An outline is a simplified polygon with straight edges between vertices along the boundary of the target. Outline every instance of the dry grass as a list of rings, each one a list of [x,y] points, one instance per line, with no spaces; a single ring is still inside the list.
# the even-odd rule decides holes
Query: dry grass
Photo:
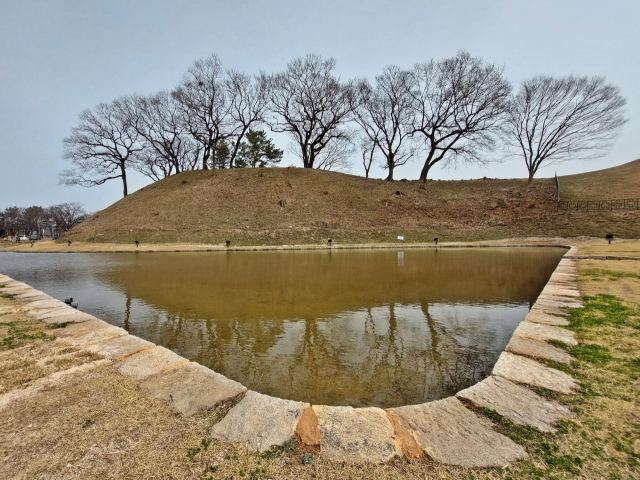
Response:
[[[438,465],[426,458],[419,460],[399,459],[383,465],[350,466],[328,463],[315,451],[313,465],[303,465],[301,459],[306,450],[294,442],[266,454],[249,453],[239,446],[209,440],[208,430],[221,412],[213,410],[188,419],[174,413],[168,404],[147,398],[133,381],[117,373],[108,366],[98,367],[81,374],[70,375],[45,392],[25,398],[0,411],[0,478],[13,479],[49,478],[92,478],[259,479],[265,478],[308,479],[496,479],[584,478],[631,479],[640,477],[640,321],[635,314],[640,307],[623,282],[629,282],[634,291],[640,291],[640,279],[627,277],[616,280],[610,275],[591,275],[581,285],[586,295],[614,294],[625,300],[625,322],[612,322],[603,314],[603,325],[581,325],[578,337],[582,344],[596,344],[608,350],[607,360],[597,364],[582,359],[567,369],[582,382],[584,394],[573,399],[555,395],[560,401],[571,402],[577,411],[573,421],[565,423],[558,434],[550,435],[512,425],[489,413],[490,417],[498,422],[496,428],[523,444],[532,457],[507,469],[465,469]],[[64,360],[50,363],[66,368],[64,357],[74,358],[75,352],[52,351],[58,343],[36,339],[29,344],[0,353],[0,383],[6,386],[10,374],[5,363],[22,356],[26,365],[53,354]],[[640,275],[640,262],[606,262],[580,261],[580,268],[609,270]],[[18,303],[0,299],[0,321],[30,321],[20,313],[6,313]],[[7,330],[0,330],[0,341],[7,335]]]
[[[593,241],[581,246],[579,253],[582,255],[606,255],[619,256],[640,257],[640,242],[636,241],[622,240],[615,239],[610,245],[604,238],[597,241]]]
[[[304,245],[325,243],[329,237],[341,244],[394,242],[398,235],[403,235],[406,242],[431,242],[436,236],[442,241],[477,241],[530,236],[603,236],[607,232],[626,238],[640,238],[640,211],[582,212],[556,212],[555,183],[552,179],[538,179],[529,187],[524,179],[451,181],[433,181],[424,185],[414,181],[392,183],[333,172],[293,168],[222,170],[213,178],[208,171],[186,172],[147,186],[110,206],[76,228],[64,238],[74,242],[131,244],[137,239],[144,245],[168,243],[223,245],[227,239],[234,245]],[[568,198],[619,198],[640,191],[640,160],[620,167],[599,172],[561,178],[562,196]],[[24,251],[43,248],[38,243],[32,248],[28,245],[20,246]],[[287,200],[286,208],[279,205],[279,200]]]

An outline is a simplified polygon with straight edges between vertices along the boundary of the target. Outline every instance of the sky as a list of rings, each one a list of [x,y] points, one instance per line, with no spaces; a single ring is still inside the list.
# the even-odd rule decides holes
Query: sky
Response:
[[[226,68],[252,73],[281,71],[293,59],[313,52],[337,60],[336,74],[343,78],[366,77],[371,80],[391,63],[408,69],[418,62],[450,57],[462,50],[504,67],[505,74],[516,87],[523,79],[537,74],[605,76],[608,82],[618,86],[627,100],[626,116],[629,120],[608,155],[596,160],[571,162],[539,169],[538,177],[579,173],[619,165],[640,158],[640,90],[637,83],[640,76],[640,0],[536,0],[384,1],[372,0],[330,1],[156,0],[0,0],[0,209],[10,206],[50,205],[78,201],[93,213],[122,198],[122,185],[119,179],[93,188],[59,186],[59,173],[72,165],[62,158],[62,139],[69,134],[82,110],[125,94],[147,94],[174,87],[193,61],[216,53]],[[436,167],[429,174],[434,179],[502,178],[527,177],[523,158],[511,158],[484,168],[466,166],[453,171]],[[395,171],[395,178],[417,179],[422,165],[419,158]],[[128,191],[136,191],[151,180],[131,172]],[[301,160],[286,152],[281,166],[301,166]],[[289,140],[281,134],[270,134],[279,148],[286,149]],[[358,154],[350,174],[365,175]],[[385,171],[376,167],[371,176],[384,179]],[[628,197],[631,192],[612,192],[612,197]]]

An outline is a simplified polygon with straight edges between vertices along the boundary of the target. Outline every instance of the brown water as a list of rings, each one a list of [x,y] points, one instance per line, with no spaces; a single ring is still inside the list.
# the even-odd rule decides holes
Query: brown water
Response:
[[[477,249],[439,249],[117,254],[0,254],[0,272],[27,283],[60,299],[73,295],[81,309],[202,364],[261,393],[317,404],[388,407],[418,403],[448,396],[486,377],[515,329],[541,291],[565,250],[554,248],[485,248]]]

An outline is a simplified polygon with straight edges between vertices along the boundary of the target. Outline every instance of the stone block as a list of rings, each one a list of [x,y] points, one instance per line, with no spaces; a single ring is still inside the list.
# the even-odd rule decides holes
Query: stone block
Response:
[[[547,284],[540,294],[545,295],[550,295],[564,297],[577,298],[577,299],[581,297],[580,291],[576,288],[561,287],[553,285]]]
[[[65,305],[64,303],[58,300],[50,298],[52,299],[30,301],[25,303],[23,307],[29,310],[38,311],[44,309],[55,309],[64,307]]]
[[[464,407],[460,401],[453,397],[418,405],[393,408],[388,410],[413,436],[424,451],[434,460],[441,463],[466,467],[505,467],[511,462],[528,457],[525,450],[508,438],[494,431],[489,421],[480,417]]]
[[[535,358],[543,358],[569,364],[575,359],[564,350],[542,341],[521,337],[517,335],[513,335],[505,350],[512,353]]]
[[[187,416],[196,414],[199,410],[213,407],[224,401],[237,396],[247,391],[246,387],[197,363],[192,362],[183,365],[161,374],[147,379],[139,385],[149,392],[150,397],[170,401],[175,410]]]
[[[557,422],[572,417],[571,409],[554,401],[548,400],[536,394],[527,388],[516,384],[502,377],[491,376],[481,382],[457,393],[456,397],[477,407],[491,409],[510,420],[516,424],[533,426],[544,432],[555,432]]]
[[[567,317],[569,316],[569,312],[562,308],[558,307],[554,307],[552,306],[536,303],[532,306],[531,311],[534,312],[545,313],[551,315],[558,316]]]
[[[52,329],[50,332],[53,336],[60,338],[72,338],[87,334],[110,327],[111,325],[101,320],[93,318],[93,319],[78,323],[72,323],[63,328]]]
[[[109,325],[105,327],[97,329],[81,335],[73,337],[69,339],[70,343],[83,347],[91,346],[91,345],[107,341],[128,335],[127,331],[119,327]]]
[[[150,349],[144,350],[139,353],[128,357],[113,365],[119,372],[136,380],[144,380],[151,377],[170,370],[188,362],[188,360],[169,350],[163,347],[157,346]]]
[[[560,327],[526,321],[522,321],[514,331],[514,335],[545,341],[552,340],[558,340],[563,342],[568,345],[577,345],[574,332]]]
[[[268,396],[252,391],[248,391],[242,400],[228,412],[226,416],[212,427],[210,431],[212,437],[217,440],[242,443],[251,451],[265,451],[270,449],[272,445],[280,445],[292,438],[298,421],[308,404]]]
[[[581,308],[583,305],[582,301],[569,299],[568,297],[549,296],[541,294],[535,302],[542,305],[549,306],[567,308]]]
[[[496,363],[492,372],[493,375],[500,376],[516,383],[525,384],[544,388],[561,393],[568,394],[575,393],[579,387],[575,379],[563,372],[545,366],[534,360],[507,352],[503,352]]]
[[[133,335],[127,335],[86,347],[87,350],[94,352],[117,362],[121,361],[130,356],[145,350],[153,348],[156,345]]]
[[[555,326],[567,326],[570,322],[565,318],[558,316],[548,314],[538,311],[533,310],[525,317],[524,321],[533,323],[537,323]]]
[[[395,441],[393,428],[385,411],[376,407],[355,409],[350,407],[312,406],[318,418],[319,428],[322,434],[321,451],[323,457],[335,462],[350,463],[382,463],[402,454],[401,450]]]

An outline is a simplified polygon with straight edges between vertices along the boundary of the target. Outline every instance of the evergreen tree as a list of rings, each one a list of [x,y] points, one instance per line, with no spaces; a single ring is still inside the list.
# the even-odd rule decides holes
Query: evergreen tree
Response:
[[[240,168],[245,167],[255,168],[260,167],[275,166],[281,161],[283,154],[283,150],[277,149],[270,138],[269,139],[264,131],[250,130],[246,135],[247,141],[241,143],[236,160],[236,166]]]
[[[215,169],[223,169],[227,168],[229,162],[230,154],[230,149],[228,144],[223,140],[216,143],[212,150],[211,159],[215,164],[212,169],[215,171]]]

